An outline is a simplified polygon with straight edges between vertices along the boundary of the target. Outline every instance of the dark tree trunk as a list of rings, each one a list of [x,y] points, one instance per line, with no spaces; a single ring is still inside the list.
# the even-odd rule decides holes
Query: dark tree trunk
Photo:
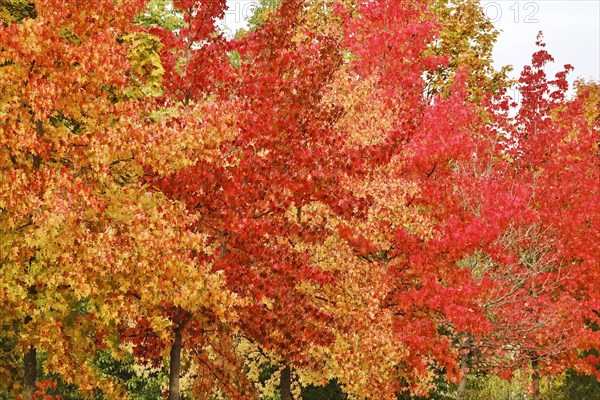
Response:
[[[284,368],[281,373],[280,384],[281,400],[292,400],[291,393],[291,368],[288,364]]]
[[[171,348],[170,355],[170,365],[169,388],[169,400],[180,400],[180,392],[179,383],[181,363],[182,335],[183,325],[181,324],[175,329],[175,336],[174,341]]]
[[[37,352],[35,346],[30,346],[24,356],[23,362],[24,366],[23,395],[23,400],[32,400],[37,387]],[[35,170],[40,170],[42,158],[37,155],[33,155],[33,166]],[[43,125],[41,120],[35,121],[36,133],[41,136],[43,135]],[[36,286],[33,285],[28,287],[28,293],[35,298],[38,292]],[[24,321],[27,325],[31,320],[31,316],[26,316]]]
[[[540,400],[540,378],[538,361],[536,358],[532,358],[531,364],[532,368],[532,387],[533,389],[532,400]]]
[[[32,400],[36,389],[37,381],[36,383],[37,375],[37,356],[35,347],[31,346],[25,354],[24,357],[24,375],[23,396],[23,400]]]
[[[464,398],[467,383],[468,365],[468,354],[463,354],[461,357],[461,370],[462,376],[459,384],[457,390],[457,394],[456,399],[459,400],[463,400]]]

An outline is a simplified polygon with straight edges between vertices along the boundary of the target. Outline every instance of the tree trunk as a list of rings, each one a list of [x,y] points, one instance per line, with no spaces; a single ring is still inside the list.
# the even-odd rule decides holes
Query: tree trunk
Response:
[[[35,346],[30,346],[23,358],[24,369],[23,392],[23,400],[32,400],[35,392],[36,392],[37,380],[37,352]],[[33,155],[33,166],[35,170],[40,170],[42,158],[38,155]],[[36,133],[41,136],[43,135],[43,126],[41,120],[36,120],[35,123]],[[28,294],[35,298],[38,292],[35,285],[28,286]],[[24,324],[28,324],[31,320],[31,316],[25,316]]]
[[[463,354],[461,357],[461,372],[462,374],[460,382],[457,389],[457,394],[456,399],[459,400],[463,400],[464,398],[467,383],[468,365],[468,354]]]
[[[280,384],[281,400],[292,400],[291,391],[291,368],[288,364],[284,368],[281,373]]]
[[[531,362],[532,370],[532,390],[533,388],[532,400],[540,400],[540,378],[538,360],[534,358],[533,357]]]
[[[181,363],[182,335],[183,326],[181,323],[175,330],[175,336],[173,344],[171,348],[170,355],[170,365],[169,388],[169,400],[180,400],[180,392],[179,383]]]
[[[23,400],[32,400],[36,389],[37,381],[36,383],[37,375],[37,360],[36,347],[30,346],[29,350],[25,353],[24,358],[24,375],[23,396]]]

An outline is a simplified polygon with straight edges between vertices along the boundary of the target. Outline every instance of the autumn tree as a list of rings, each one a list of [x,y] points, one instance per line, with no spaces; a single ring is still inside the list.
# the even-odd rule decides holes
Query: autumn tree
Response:
[[[333,40],[309,31],[299,36],[295,30],[301,23],[302,2],[290,1],[283,3],[274,16],[255,32],[231,44],[242,62],[234,69],[228,62],[214,72],[221,74],[206,86],[194,78],[186,88],[193,103],[205,96],[215,96],[232,111],[232,136],[221,144],[219,156],[213,160],[200,162],[154,183],[171,197],[187,202],[188,209],[198,215],[198,223],[193,229],[207,233],[213,250],[207,256],[216,271],[224,271],[230,289],[244,300],[245,305],[238,310],[240,335],[281,356],[284,365],[304,361],[304,343],[327,341],[329,329],[323,329],[329,318],[313,304],[311,298],[296,288],[303,281],[327,281],[328,275],[313,267],[309,258],[298,242],[319,240],[323,228],[318,226],[311,227],[302,221],[303,207],[316,195],[322,196],[335,170],[336,157],[330,158],[335,135],[330,126],[335,117],[335,111],[319,106],[319,88],[326,84],[340,62]],[[209,62],[205,55],[211,51],[206,45],[194,50],[188,67],[189,73],[206,75]]]
[[[237,128],[233,115],[237,112],[234,102],[228,102],[232,67],[229,61],[228,48],[223,37],[217,32],[216,19],[223,17],[225,1],[206,2],[175,2],[171,7],[159,2],[150,3],[148,10],[137,19],[161,43],[160,58],[164,73],[161,77],[160,93],[150,101],[150,144],[159,154],[164,153],[170,158],[163,158],[145,168],[143,182],[150,185],[149,190],[164,178],[198,164],[211,168],[220,168],[224,161],[221,157],[221,147],[231,142]],[[181,242],[191,260],[186,271],[171,269],[163,279],[172,289],[160,296],[144,294],[141,289],[133,289],[129,294],[143,302],[149,297],[141,311],[120,325],[121,339],[133,344],[134,354],[140,362],[159,366],[168,359],[169,379],[169,398],[178,399],[183,391],[180,387],[180,378],[185,375],[191,380],[192,394],[208,396],[220,390],[234,397],[249,389],[243,378],[228,379],[241,370],[239,357],[234,353],[236,328],[230,323],[237,318],[231,307],[237,302],[234,295],[221,285],[225,282],[222,271],[211,272],[213,261],[210,257],[216,246],[196,213],[181,220],[192,241]],[[188,190],[191,182],[180,182],[179,188],[171,186],[164,192],[170,196],[175,192]],[[179,280],[184,286],[176,286]]]
[[[158,57],[159,42],[132,22],[145,8],[143,1],[85,3],[41,1],[29,6],[27,15],[6,19],[0,28],[2,144],[0,181],[5,189],[0,196],[2,300],[2,336],[14,342],[10,350],[24,359],[24,372],[2,381],[30,400],[36,385],[37,353],[49,354],[43,369],[57,373],[67,382],[76,382],[84,392],[100,386],[107,395],[121,396],[91,365],[96,349],[108,348],[118,353],[117,326],[129,324],[143,314],[168,335],[169,322],[155,312],[167,299],[177,298],[176,306],[191,308],[189,302],[222,308],[228,305],[227,292],[221,290],[222,279],[195,265],[189,249],[202,247],[202,237],[187,234],[189,221],[183,208],[159,194],[149,192],[140,178],[146,169],[162,171],[187,161],[180,130],[177,144],[168,136],[173,130],[148,127],[153,123],[166,125],[154,105],[164,70]],[[216,310],[216,318],[224,318],[223,312]],[[186,143],[199,143],[197,136]],[[192,295],[180,296],[189,290]]]
[[[559,373],[569,366],[591,373],[598,361],[594,358],[581,355],[597,346],[597,334],[591,329],[596,318],[595,290],[583,283],[596,274],[594,265],[598,265],[598,252],[583,244],[598,234],[598,193],[595,189],[582,191],[581,187],[594,187],[597,180],[597,129],[588,123],[585,95],[571,100],[566,98],[568,65],[551,80],[547,79],[543,66],[553,59],[545,50],[540,37],[538,41],[539,51],[534,54],[531,66],[525,68],[519,81],[523,100],[514,118],[507,118],[505,112],[510,106],[508,100],[497,102],[495,111],[498,152],[492,160],[495,182],[487,186],[486,201],[478,210],[488,232],[495,232],[496,237],[463,260],[460,265],[472,269],[474,277],[489,284],[482,304],[495,328],[489,334],[475,340],[471,335],[464,345],[470,368],[477,370],[509,373],[520,367],[531,368],[532,391],[535,398],[539,398],[539,383],[542,375]],[[494,206],[486,212],[485,203]]]
[[[88,204],[98,205],[91,187],[85,185],[88,170],[98,169],[100,154],[88,157],[84,149],[89,139],[80,122],[87,111],[80,108],[78,103],[88,104],[98,113],[88,117],[100,128],[111,120],[97,117],[111,114],[108,90],[102,90],[102,85],[122,87],[127,83],[123,74],[112,76],[99,69],[100,85],[90,85],[87,91],[76,89],[86,84],[86,72],[95,73],[95,64],[85,64],[74,51],[80,48],[90,52],[93,48],[112,47],[116,45],[116,34],[124,25],[116,19],[114,35],[107,35],[94,26],[84,27],[88,22],[84,14],[79,21],[68,21],[73,27],[66,27],[65,9],[58,8],[56,14],[48,14],[44,3],[30,6],[29,18],[21,16],[6,20],[2,27],[2,84],[3,186],[9,188],[2,193],[3,240],[2,263],[4,303],[12,312],[2,312],[7,326],[18,326],[19,347],[25,355],[25,397],[31,397],[35,382],[36,350],[53,342],[58,350],[66,337],[60,334],[61,324],[70,315],[77,316],[77,305],[84,296],[78,290],[89,291],[84,284],[76,290],[70,280],[81,275],[75,270],[68,272],[60,268],[78,253],[70,247],[78,241],[85,250],[87,238],[65,228],[79,219],[85,221]],[[122,50],[104,61],[109,65],[123,62],[127,56],[127,47],[120,46]],[[46,51],[55,52],[56,57],[47,57]],[[57,357],[47,365],[59,363]],[[53,329],[57,334],[50,335],[47,329]],[[124,6],[125,15],[132,4]],[[71,336],[76,337],[83,332],[74,332]]]
[[[559,264],[549,274],[559,274],[566,269],[571,278],[560,287],[566,297],[558,305],[560,311],[556,320],[556,330],[546,328],[544,334],[545,338],[535,343],[543,348],[543,340],[560,344],[565,335],[575,342],[561,350],[551,349],[550,355],[554,360],[546,362],[544,351],[535,354],[532,362],[539,357],[550,369],[561,364],[586,369],[590,374],[595,368],[585,367],[585,358],[581,359],[575,349],[583,350],[596,346],[597,334],[592,334],[589,323],[597,320],[596,291],[587,283],[597,275],[597,267],[600,263],[600,254],[597,248],[589,247],[590,241],[595,242],[600,234],[599,220],[600,216],[598,183],[598,127],[596,123],[590,124],[585,104],[586,94],[579,95],[573,100],[568,100],[565,94],[567,90],[566,74],[572,67],[567,65],[552,81],[545,77],[544,65],[554,59],[545,51],[540,35],[538,41],[539,51],[534,54],[531,67],[525,67],[520,79],[523,100],[516,119],[517,131],[515,138],[517,142],[515,161],[523,179],[527,179],[532,193],[531,202],[537,214],[536,227],[545,230],[552,247],[552,253]],[[538,279],[548,280],[548,276],[541,275]],[[553,303],[549,301],[544,306],[549,307]],[[569,360],[557,363],[563,357]],[[592,365],[597,362],[591,357]],[[561,318],[561,312],[568,312]]]

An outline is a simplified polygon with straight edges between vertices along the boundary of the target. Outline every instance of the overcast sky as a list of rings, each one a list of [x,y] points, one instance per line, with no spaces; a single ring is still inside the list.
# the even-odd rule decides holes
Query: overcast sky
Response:
[[[557,71],[565,64],[569,63],[575,67],[570,80],[580,77],[588,79],[600,80],[600,0],[544,0],[526,1],[504,0],[480,0],[486,14],[502,32],[494,49],[494,59],[497,66],[509,64],[514,66],[513,76],[517,78],[523,66],[531,61],[531,55],[535,50],[535,42],[538,31],[543,31],[547,50],[555,57],[555,65],[548,69],[553,73]],[[226,24],[230,30],[235,31],[244,24],[244,19],[250,16],[258,0],[227,0],[229,8],[226,15]]]
[[[513,76],[517,77],[522,67],[530,62],[532,53],[536,50],[535,41],[538,30],[543,31],[547,51],[555,57],[555,65],[548,70],[555,72],[565,64],[570,64],[575,67],[570,80],[579,77],[589,79],[600,80],[600,0],[545,0],[525,1],[503,0],[482,0],[481,3],[485,13],[494,23],[496,27],[502,31],[494,49],[494,59],[497,66],[508,64],[514,65]]]

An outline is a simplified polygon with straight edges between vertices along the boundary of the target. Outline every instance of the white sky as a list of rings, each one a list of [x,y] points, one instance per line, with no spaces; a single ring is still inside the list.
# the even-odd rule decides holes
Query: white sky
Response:
[[[555,59],[555,64],[547,69],[553,73],[561,69],[564,64],[572,64],[575,68],[570,77],[571,82],[578,77],[589,79],[600,80],[600,0],[544,0],[526,1],[504,0],[481,0],[484,11],[501,33],[494,49],[494,60],[497,66],[511,64],[514,68],[512,76],[517,78],[523,66],[530,63],[532,53],[536,50],[535,43],[538,31],[543,31],[546,49]]]
[[[497,66],[511,64],[514,68],[512,76],[516,78],[524,65],[528,64],[535,49],[535,42],[538,31],[543,31],[547,50],[555,57],[555,64],[547,69],[552,73],[556,72],[566,63],[572,64],[575,68],[570,77],[571,82],[578,77],[589,79],[600,80],[600,0],[541,0],[527,1],[505,0],[480,0],[486,14],[502,32],[494,49],[494,59]],[[245,20],[250,16],[259,0],[227,0],[229,8],[226,14],[226,26],[233,32],[243,25]]]

